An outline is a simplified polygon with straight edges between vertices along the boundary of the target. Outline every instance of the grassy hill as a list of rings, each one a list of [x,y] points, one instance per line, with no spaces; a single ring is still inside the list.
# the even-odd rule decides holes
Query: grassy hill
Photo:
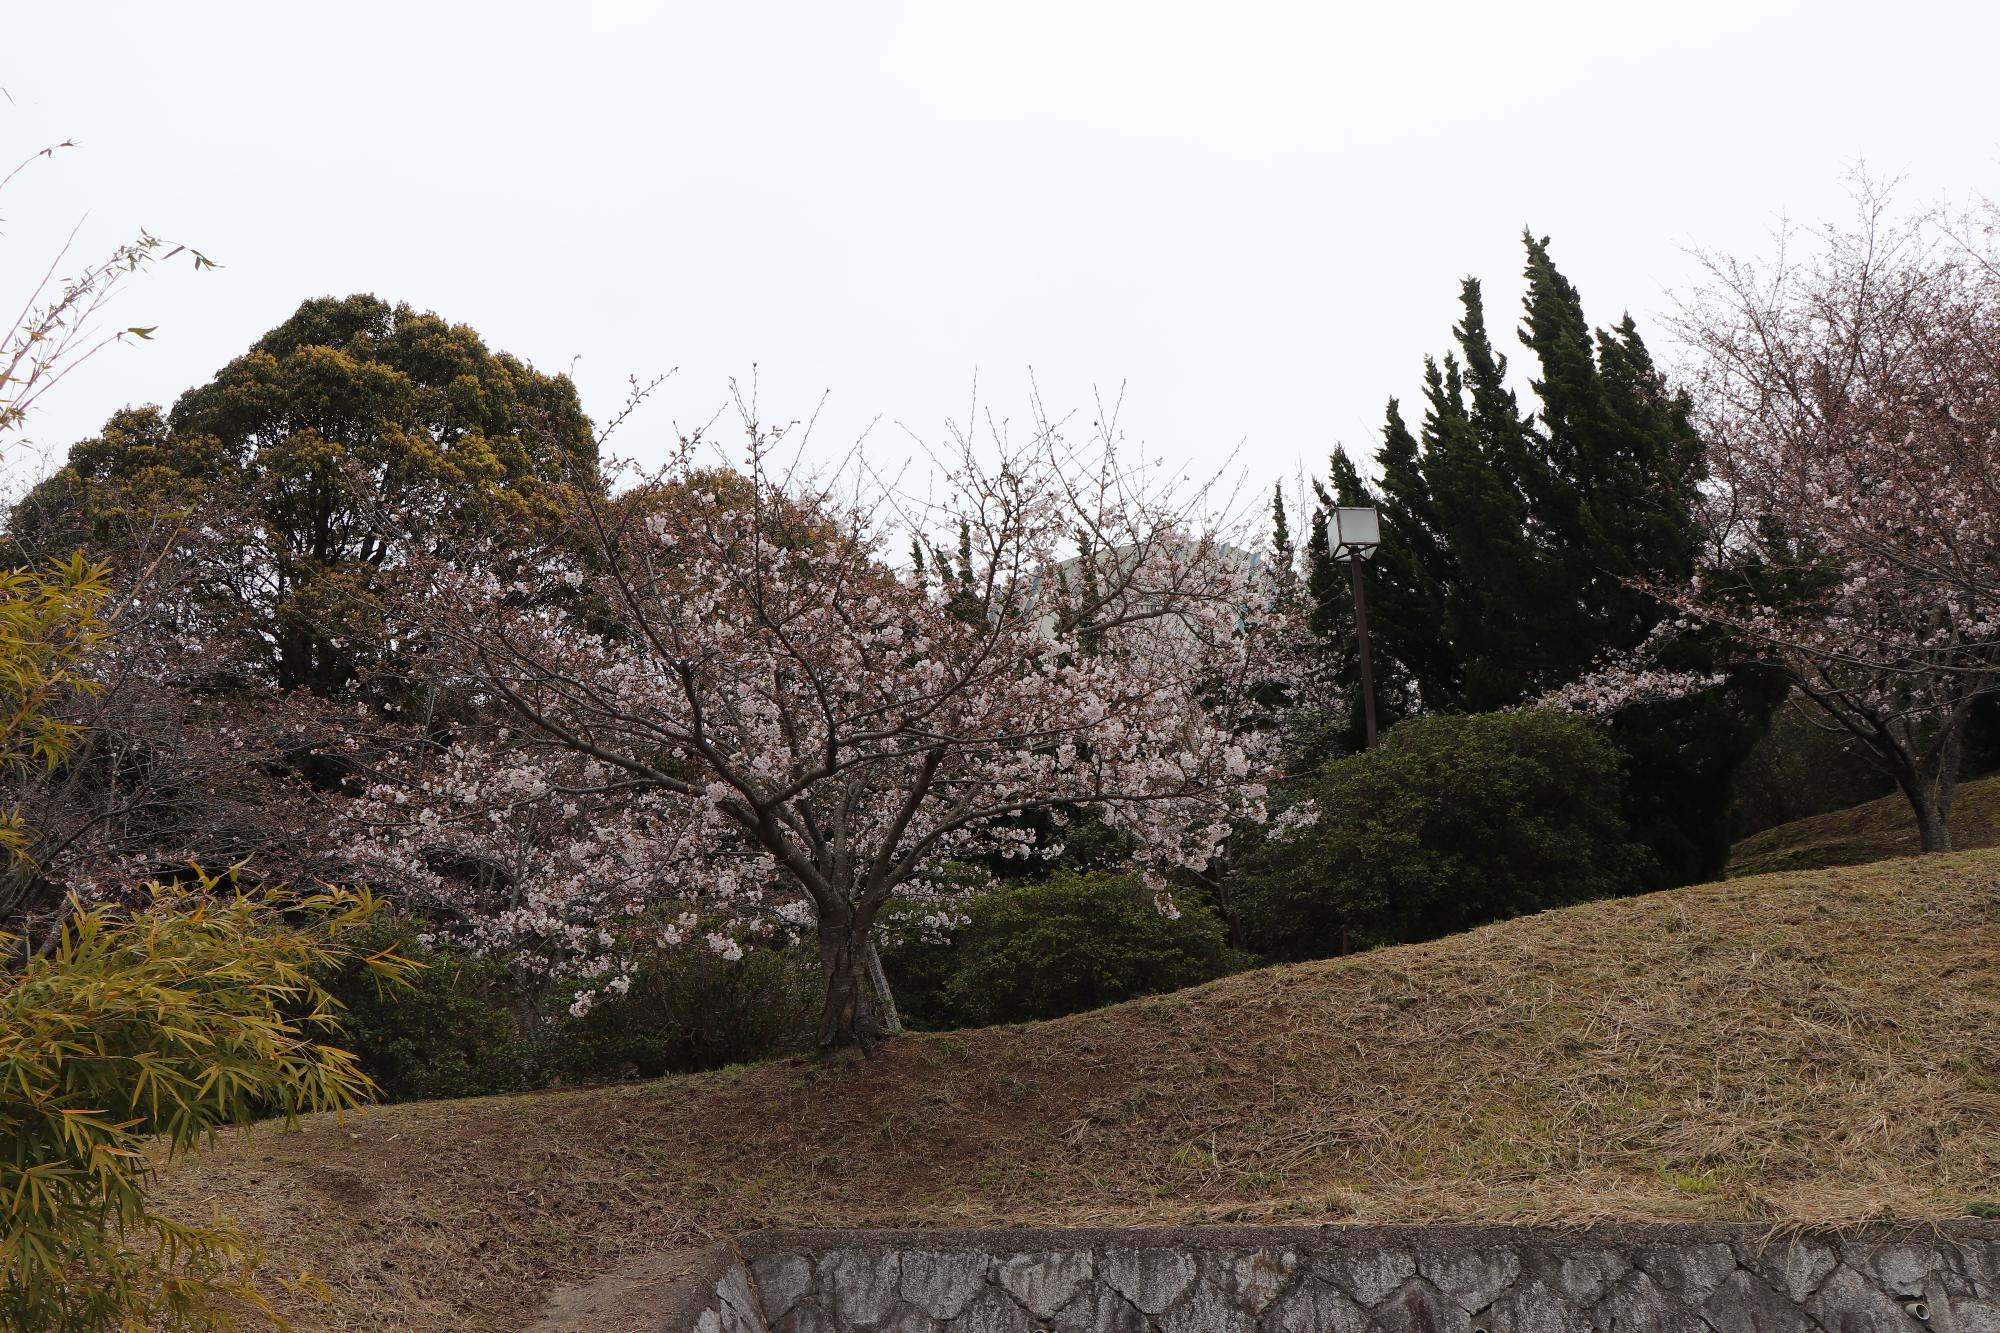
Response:
[[[1862,864],[1888,858],[1915,855],[1919,850],[1919,839],[1910,806],[1902,795],[1896,794],[1857,806],[1772,827],[1734,845],[1726,872],[1729,876]],[[2000,846],[2000,776],[1962,783],[1957,789],[1950,824],[1954,848],[1961,850]]]
[[[307,1327],[438,1330],[522,1327],[548,1290],[631,1259],[757,1226],[1021,1222],[1738,1219],[1944,1218],[2000,1191],[2000,851],[1747,879],[1552,912],[1428,944],[1239,975],[1207,986],[1045,1024],[902,1038],[870,1061],[795,1060],[621,1087],[384,1108],[229,1143],[173,1172],[167,1188],[180,1208],[219,1204],[266,1235],[277,1272],[308,1266],[339,1292],[336,1312],[304,1313]]]

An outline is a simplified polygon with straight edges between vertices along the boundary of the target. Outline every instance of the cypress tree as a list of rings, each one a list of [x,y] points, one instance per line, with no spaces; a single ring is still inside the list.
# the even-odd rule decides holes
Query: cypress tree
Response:
[[[1382,714],[1385,725],[1428,706],[1454,708],[1463,697],[1463,676],[1453,649],[1448,604],[1451,591],[1460,585],[1453,556],[1421,460],[1418,443],[1405,424],[1397,400],[1389,400],[1378,459],[1381,471],[1380,494],[1363,499],[1382,510],[1383,540],[1370,572],[1374,632],[1382,645],[1380,677],[1401,687],[1384,697]]]
[[[1686,397],[1667,388],[1629,314],[1610,330],[1592,329],[1576,288],[1555,268],[1547,239],[1525,234],[1527,291],[1519,337],[1536,359],[1535,414],[1523,413],[1487,329],[1480,283],[1464,280],[1453,354],[1425,360],[1423,421],[1414,436],[1391,399],[1376,460],[1381,481],[1371,492],[1343,454],[1336,454],[1322,504],[1375,503],[1382,511],[1383,545],[1369,574],[1370,613],[1385,720],[1418,712],[1484,712],[1516,706],[1581,677],[1604,659],[1642,644],[1666,612],[1635,582],[1690,575],[1700,544],[1695,509],[1706,470]],[[1726,856],[1728,781],[1779,702],[1769,681],[1743,673],[1722,688],[1687,699],[1627,710],[1611,726],[1631,774],[1625,801],[1634,834],[1652,853],[1658,882],[1685,882],[1715,873]],[[1330,663],[1346,671],[1352,654],[1351,592],[1344,578],[1309,578]],[[1711,646],[1692,640],[1672,665],[1703,670],[1718,657]],[[1326,559],[1324,521],[1316,516],[1308,555]]]
[[[1294,552],[1283,494],[1283,486],[1281,482],[1274,485],[1272,508],[1273,518],[1273,548],[1275,557],[1286,567],[1290,567]]]

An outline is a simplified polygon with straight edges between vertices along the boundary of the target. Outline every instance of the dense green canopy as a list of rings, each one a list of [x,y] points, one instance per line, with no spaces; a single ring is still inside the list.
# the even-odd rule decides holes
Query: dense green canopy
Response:
[[[385,573],[444,515],[473,516],[488,530],[546,520],[559,487],[598,484],[594,435],[570,382],[488,349],[473,329],[367,295],[310,300],[204,385],[185,393],[169,412],[142,406],[116,412],[101,435],[74,445],[64,466],[17,504],[9,529],[18,546],[37,553],[84,545],[140,565],[153,554],[144,546],[205,530],[231,558],[209,563],[205,598],[244,652],[281,686],[328,693],[349,683],[367,655]]]
[[[1686,397],[1666,385],[1629,315],[1609,330],[1588,325],[1577,289],[1555,268],[1547,239],[1525,235],[1527,290],[1520,339],[1536,358],[1535,411],[1523,412],[1489,335],[1480,282],[1464,280],[1455,352],[1425,362],[1424,414],[1413,432],[1396,400],[1389,402],[1374,487],[1367,486],[1345,454],[1334,454],[1327,503],[1379,505],[1384,542],[1366,573],[1384,722],[1422,712],[1487,712],[1529,702],[1644,642],[1668,611],[1639,585],[1649,579],[1678,583],[1693,576],[1700,540],[1697,507],[1707,468]],[[1666,881],[1685,882],[1715,872],[1725,855],[1729,775],[1764,726],[1777,699],[1763,682],[1739,677],[1727,688],[1685,701],[1636,708],[1613,728],[1631,771],[1627,817]],[[1353,601],[1346,569],[1332,563],[1323,516],[1306,543],[1319,630],[1342,675],[1352,681]],[[1685,668],[1703,667],[1701,646],[1690,644]]]

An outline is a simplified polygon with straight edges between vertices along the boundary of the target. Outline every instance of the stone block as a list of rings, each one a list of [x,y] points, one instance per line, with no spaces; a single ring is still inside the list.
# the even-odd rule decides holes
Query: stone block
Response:
[[[1711,1325],[1694,1309],[1656,1282],[1642,1270],[1633,1268],[1595,1303],[1590,1312],[1594,1328],[1620,1330],[1646,1330],[1650,1333],[1711,1333]]]
[[[1712,1327],[1732,1333],[1823,1333],[1815,1323],[1768,1278],[1743,1267],[1737,1267],[1704,1301],[1700,1311]]]
[[[949,1333],[1037,1333],[1047,1325],[1023,1309],[1019,1303],[997,1287],[988,1285],[951,1324]]]
[[[1887,1294],[1920,1298],[1932,1273],[1939,1266],[1936,1247],[1904,1244],[1846,1246],[1845,1261],[1859,1271],[1869,1271]]]
[[[971,1251],[937,1252],[918,1250],[902,1254],[899,1285],[902,1298],[935,1319],[950,1320],[958,1316],[986,1284],[993,1263],[987,1254]]]
[[[787,1313],[814,1288],[814,1263],[807,1257],[795,1254],[777,1254],[760,1257],[751,1265],[751,1274],[760,1306],[766,1318],[775,1321]]]
[[[739,1263],[730,1267],[719,1282],[716,1290],[717,1304],[716,1310],[720,1323],[720,1333],[766,1333],[766,1323],[759,1313],[759,1306],[752,1293],[749,1275]]]
[[[1225,1264],[1219,1264],[1215,1284],[1251,1313],[1260,1314],[1275,1301],[1299,1268],[1298,1256],[1290,1250],[1255,1249],[1231,1256]]]
[[[1183,1250],[1160,1247],[1114,1248],[1103,1251],[1098,1260],[1098,1276],[1139,1310],[1149,1315],[1160,1315],[1180,1299],[1197,1278],[1199,1270],[1196,1260]]]
[[[1573,1305],[1584,1309],[1596,1304],[1632,1269],[1632,1260],[1615,1250],[1598,1246],[1567,1246],[1551,1255],[1547,1262],[1547,1281]]]
[[[1518,1281],[1501,1294],[1480,1316],[1477,1326],[1491,1333],[1593,1333],[1588,1311],[1578,1307],[1567,1294],[1540,1276],[1531,1276]]]
[[[1501,1247],[1462,1248],[1445,1246],[1434,1250],[1420,1250],[1416,1257],[1417,1269],[1434,1285],[1470,1314],[1491,1306],[1503,1291],[1518,1279],[1522,1270],[1520,1258],[1512,1249]]]
[[[1793,1236],[1768,1239],[1759,1243],[1739,1244],[1737,1248],[1740,1263],[1770,1282],[1796,1305],[1804,1303],[1835,1268],[1838,1262],[1837,1255],[1828,1244],[1812,1236]]]
[[[1100,1281],[1088,1286],[1044,1325],[1049,1333],[1152,1333],[1156,1326],[1153,1320],[1107,1283]]]
[[[1700,1309],[1709,1298],[1739,1267],[1736,1253],[1729,1245],[1717,1243],[1678,1245],[1649,1245],[1638,1250],[1634,1256],[1635,1265],[1662,1287],[1673,1293],[1690,1309]]]
[[[816,1265],[815,1286],[819,1302],[843,1329],[866,1328],[886,1320],[898,1301],[899,1256],[897,1252],[855,1248],[835,1250],[820,1257]]]
[[[794,1306],[784,1317],[773,1322],[772,1333],[848,1333],[847,1327],[818,1305],[815,1300],[808,1298]]]
[[[2000,1333],[2000,1305],[1981,1300],[1952,1300],[1948,1306],[1953,1325],[1948,1331],[1942,1324],[1937,1326],[1941,1333]]]
[[[998,1284],[1029,1312],[1040,1317],[1051,1317],[1071,1301],[1095,1275],[1092,1254],[1086,1252],[1013,1254],[1000,1261],[996,1270]]]
[[[1197,1281],[1179,1302],[1156,1321],[1163,1333],[1259,1333],[1261,1325],[1257,1315],[1247,1309],[1230,1293],[1220,1289],[1209,1280]]]
[[[1366,1333],[1370,1326],[1370,1314],[1338,1289],[1310,1273],[1293,1282],[1265,1314],[1262,1326],[1273,1333]]]
[[[1372,1307],[1385,1299],[1417,1271],[1413,1255],[1401,1247],[1376,1247],[1342,1244],[1341,1248],[1314,1256],[1312,1263],[1315,1272],[1341,1290],[1363,1307]]]
[[[1469,1315],[1458,1302],[1418,1275],[1408,1280],[1372,1311],[1371,1329],[1397,1330],[1401,1333],[1469,1333],[1473,1326]]]
[[[1822,1326],[1845,1333],[1915,1333],[1926,1326],[1906,1313],[1903,1301],[1884,1291],[1868,1276],[1842,1263],[1820,1283],[1806,1304],[1806,1311],[1818,1319]]]

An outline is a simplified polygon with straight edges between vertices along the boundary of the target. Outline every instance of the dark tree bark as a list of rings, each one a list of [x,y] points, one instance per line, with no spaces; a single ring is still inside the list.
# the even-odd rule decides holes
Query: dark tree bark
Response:
[[[1904,762],[1893,770],[1898,785],[1911,806],[1918,822],[1921,853],[1946,852],[1953,850],[1949,821],[1962,754],[1964,729],[1970,708],[1962,708],[1948,721],[1930,756],[1904,752]]]
[[[816,1034],[816,1046],[825,1053],[858,1046],[869,1051],[890,1034],[869,978],[869,938],[873,918],[857,914],[839,918],[830,913],[822,915],[818,930],[818,953],[825,988],[821,1015]]]

